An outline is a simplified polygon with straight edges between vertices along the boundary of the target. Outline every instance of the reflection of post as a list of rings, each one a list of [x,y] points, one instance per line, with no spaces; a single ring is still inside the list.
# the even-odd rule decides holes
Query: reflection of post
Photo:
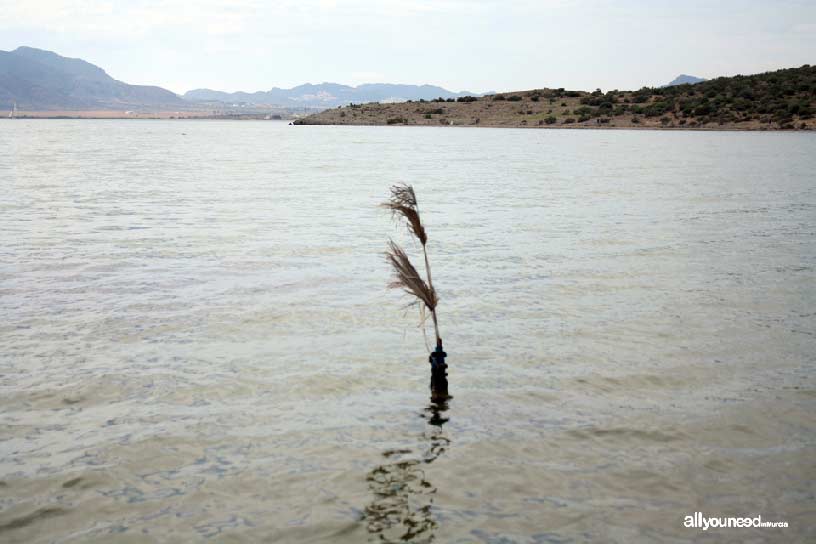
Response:
[[[432,402],[425,410],[423,416],[428,422],[428,423],[441,429],[442,426],[450,420],[442,414],[449,409],[447,400],[440,402]]]
[[[403,458],[410,454],[412,450],[390,450],[384,452],[383,456],[390,461],[373,469],[368,475],[369,487],[375,498],[365,509],[364,516],[369,533],[378,535],[381,541],[390,543],[407,542],[430,542],[437,524],[431,511],[432,497],[436,490],[426,478],[420,460]]]
[[[412,455],[412,449],[390,449],[382,453],[387,462],[374,468],[367,476],[369,487],[374,497],[371,503],[364,510],[363,518],[370,534],[378,536],[381,542],[392,543],[414,542],[419,543],[430,543],[434,537],[434,531],[438,524],[432,513],[433,499],[436,489],[428,480],[422,465],[431,463],[447,450],[450,441],[444,434],[442,426],[449,420],[442,415],[448,408],[446,403],[433,403],[423,411],[423,416],[432,427],[422,434],[424,451],[419,459]]]

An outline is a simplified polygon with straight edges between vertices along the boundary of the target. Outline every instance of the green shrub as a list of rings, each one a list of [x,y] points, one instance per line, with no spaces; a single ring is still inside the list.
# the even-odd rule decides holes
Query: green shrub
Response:
[[[663,115],[666,111],[670,109],[668,103],[664,102],[656,102],[647,106],[643,109],[643,113],[648,117],[655,117]]]
[[[546,124],[551,125],[556,123],[557,121],[556,117],[552,116],[548,116],[543,120]]]

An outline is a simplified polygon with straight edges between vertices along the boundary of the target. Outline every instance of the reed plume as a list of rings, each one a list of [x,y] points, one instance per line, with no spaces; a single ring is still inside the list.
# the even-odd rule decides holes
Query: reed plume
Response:
[[[389,201],[382,204],[381,206],[387,209],[391,210],[393,218],[398,221],[403,217],[409,227],[409,231],[418,238],[424,248],[427,242],[427,235],[420,219],[416,196],[412,186],[403,184],[391,186],[391,197]]]
[[[404,250],[393,241],[389,241],[389,248],[386,254],[387,261],[391,264],[394,274],[392,281],[387,286],[393,289],[401,289],[407,293],[417,298],[417,302],[421,303],[432,312],[435,311],[438,300],[435,291],[425,282],[411,262]]]
[[[402,220],[406,222],[408,229],[420,242],[422,246],[427,280],[427,285],[413,265],[404,251],[391,240],[388,249],[386,256],[394,271],[395,278],[388,286],[392,288],[400,288],[417,298],[424,308],[430,310],[433,322],[437,346],[441,346],[441,340],[436,311],[438,299],[433,284],[427,250],[427,233],[421,221],[416,195],[412,186],[405,184],[391,186],[391,198],[381,205],[392,212],[392,217],[398,222]]]

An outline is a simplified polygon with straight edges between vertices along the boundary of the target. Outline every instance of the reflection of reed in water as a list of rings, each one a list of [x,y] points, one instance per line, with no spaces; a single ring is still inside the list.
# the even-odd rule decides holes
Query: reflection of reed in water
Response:
[[[384,542],[406,542],[427,543],[432,541],[437,524],[432,511],[433,499],[436,489],[427,479],[423,465],[431,463],[445,452],[450,442],[441,427],[449,420],[442,415],[448,408],[447,403],[432,403],[423,411],[423,416],[430,425],[421,435],[424,448],[420,459],[412,458],[410,449],[394,449],[383,452],[386,462],[370,471],[367,478],[374,499],[365,508],[363,519],[367,524],[367,530]]]

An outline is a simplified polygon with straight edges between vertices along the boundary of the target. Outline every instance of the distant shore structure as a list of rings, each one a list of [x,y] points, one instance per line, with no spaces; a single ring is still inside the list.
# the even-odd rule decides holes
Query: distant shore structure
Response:
[[[16,113],[17,109],[17,104],[18,103],[14,102],[11,110],[9,114],[9,119],[11,119],[15,118]]]

